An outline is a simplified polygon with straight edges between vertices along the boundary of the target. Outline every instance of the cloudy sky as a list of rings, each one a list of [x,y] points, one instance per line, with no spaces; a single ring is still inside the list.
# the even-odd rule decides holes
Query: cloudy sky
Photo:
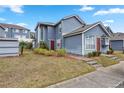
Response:
[[[73,5],[75,6],[70,5],[66,6],[67,5],[61,6],[37,6],[39,5],[33,6],[29,5],[25,6],[19,5],[13,6],[8,5],[4,6],[0,6],[0,23],[9,23],[16,24],[27,27],[33,31],[34,31],[35,25],[36,27],[37,22],[55,22],[59,21],[62,17],[69,15],[76,14],[80,16],[86,23],[90,24],[98,21],[102,21],[106,26],[110,26],[114,33],[115,32],[124,32],[124,6],[119,6],[121,5],[113,6],[114,5],[105,6],[107,5],[103,6],[98,5],[96,6],[81,6]]]

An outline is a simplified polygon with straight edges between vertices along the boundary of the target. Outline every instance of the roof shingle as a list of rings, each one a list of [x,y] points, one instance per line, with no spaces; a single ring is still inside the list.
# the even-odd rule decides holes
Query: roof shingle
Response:
[[[14,28],[19,29],[30,30],[26,28],[18,25],[10,24],[0,23],[0,27],[1,26],[4,28]]]

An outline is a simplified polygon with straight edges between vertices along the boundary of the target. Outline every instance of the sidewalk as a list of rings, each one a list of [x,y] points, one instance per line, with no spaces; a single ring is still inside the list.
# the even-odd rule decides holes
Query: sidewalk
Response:
[[[117,87],[117,85],[118,85],[124,81],[124,61],[119,62],[121,63],[105,68],[102,68],[94,72],[92,72],[82,76],[79,76],[79,77],[68,80],[54,85],[48,86],[48,88],[110,88]]]

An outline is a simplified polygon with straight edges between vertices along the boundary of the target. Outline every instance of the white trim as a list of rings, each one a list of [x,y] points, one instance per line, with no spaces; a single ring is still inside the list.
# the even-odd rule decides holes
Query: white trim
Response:
[[[101,26],[109,35],[110,36],[111,36],[102,24],[103,23],[99,22],[98,23],[85,30],[81,33],[84,33],[89,30],[93,28],[98,25],[102,25]]]
[[[96,50],[96,36],[94,35],[88,35],[84,37],[84,41],[86,42],[86,38],[87,36],[90,37],[88,36],[93,36],[94,38],[94,42],[95,48],[93,49],[87,49],[86,47],[86,43],[85,44],[84,50],[85,49],[87,51],[91,51]]]
[[[82,33],[82,55],[85,55],[85,39],[84,41],[85,37],[84,39],[84,33]]]

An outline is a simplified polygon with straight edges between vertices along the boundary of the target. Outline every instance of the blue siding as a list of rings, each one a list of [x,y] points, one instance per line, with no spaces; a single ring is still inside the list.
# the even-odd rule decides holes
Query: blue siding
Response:
[[[64,38],[64,47],[67,51],[69,53],[75,54],[82,55],[82,34],[78,35],[67,37]]]
[[[62,33],[68,33],[76,29],[77,29],[77,28],[82,26],[82,22],[81,24],[75,17],[72,17],[68,19],[62,21]]]
[[[111,46],[113,50],[118,50],[119,51],[123,50],[123,40],[112,40],[111,42]]]
[[[99,37],[100,39],[102,35],[109,37],[107,35],[99,25],[97,25],[97,26],[93,28],[88,31],[87,30],[84,34],[84,40],[85,38],[85,37],[91,35],[95,36],[95,38]],[[101,52],[106,52],[109,48],[109,46],[103,47],[101,45]],[[85,54],[90,53],[88,52],[96,51],[96,47],[94,50],[86,50],[85,48]],[[96,46],[96,40],[95,42],[95,48]]]

